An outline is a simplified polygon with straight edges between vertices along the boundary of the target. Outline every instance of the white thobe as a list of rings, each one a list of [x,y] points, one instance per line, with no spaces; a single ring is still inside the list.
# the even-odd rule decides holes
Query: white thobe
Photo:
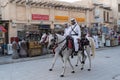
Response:
[[[65,28],[64,33],[65,38],[66,36],[70,35],[70,27],[66,27],[68,28]]]
[[[74,25],[70,26],[70,34],[74,40],[74,47],[75,47],[75,51],[78,51],[79,48],[78,39],[80,39],[81,38],[81,29],[80,29],[80,26],[78,24],[74,24]],[[72,35],[77,33],[78,35]],[[74,29],[72,30],[72,29]],[[74,32],[74,31],[76,31]],[[77,32],[75,33],[75,32]],[[75,28],[74,28],[75,27]],[[74,31],[73,30],[74,30]]]
[[[99,48],[98,41],[98,36],[96,35],[97,36],[93,36],[94,40],[95,40],[95,44],[96,48]]]

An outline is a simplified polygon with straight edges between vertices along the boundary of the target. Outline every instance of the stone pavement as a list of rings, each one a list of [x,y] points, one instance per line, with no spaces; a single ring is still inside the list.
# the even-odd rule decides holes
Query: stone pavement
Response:
[[[85,67],[85,69],[81,71],[80,69],[81,67],[80,63],[78,67],[75,67],[74,65],[75,71],[75,73],[73,74],[71,73],[71,69],[69,65],[67,63],[66,74],[65,72],[65,77],[61,78],[60,75],[62,71],[62,63],[60,59],[58,59],[56,63],[53,71],[51,73],[49,70],[51,63],[53,58],[48,58],[33,60],[22,62],[10,64],[0,65],[0,80],[120,80],[120,46],[116,46],[118,47],[112,47],[100,50],[100,49],[96,51],[96,56],[93,60],[92,58],[92,69],[89,73],[89,71],[87,71],[88,66],[88,62],[86,62]],[[78,58],[74,57],[76,58],[71,59],[72,64],[75,65],[76,63],[76,59]]]
[[[0,59],[0,65],[5,64],[15,63],[20,62],[28,61],[33,60],[43,59],[53,57],[53,54],[47,54],[45,55],[33,57],[21,58],[17,59],[13,59],[12,60],[11,55],[5,56],[1,56]],[[98,51],[112,48],[114,47],[105,47],[103,48],[95,49]]]

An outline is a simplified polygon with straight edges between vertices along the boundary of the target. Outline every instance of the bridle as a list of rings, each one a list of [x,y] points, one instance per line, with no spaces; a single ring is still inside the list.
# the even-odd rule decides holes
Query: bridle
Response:
[[[53,44],[56,46],[57,46],[62,43],[66,40],[66,38],[59,42],[58,41],[58,37],[55,33],[54,37],[55,38],[51,40],[53,40]]]
[[[45,37],[44,37],[42,42],[40,42],[44,44],[48,42],[45,42],[48,36],[47,33]]]
[[[55,38],[51,39],[53,47],[52,46],[53,53],[55,53],[55,49],[59,46],[59,44],[63,43],[66,39],[66,38],[59,42],[58,41],[58,36],[56,34],[52,36]]]

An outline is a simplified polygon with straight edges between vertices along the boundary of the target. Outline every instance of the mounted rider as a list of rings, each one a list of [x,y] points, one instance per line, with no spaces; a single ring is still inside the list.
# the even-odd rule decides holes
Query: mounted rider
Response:
[[[64,36],[67,37],[68,36],[70,32],[70,28],[68,23],[65,23],[64,25],[65,29],[64,30]]]
[[[78,52],[79,47],[78,40],[79,39],[81,38],[81,31],[80,26],[79,26],[74,18],[72,18],[71,21],[71,25],[70,27],[67,23],[66,25],[65,32],[64,30],[64,35],[65,37],[70,36],[73,38],[74,46],[75,50],[75,54],[79,53]]]
[[[80,26],[79,26],[74,18],[72,18],[71,21],[70,31],[70,35],[73,39],[74,40],[75,54],[79,53],[78,52],[79,47],[78,40],[79,39],[81,39],[81,31]]]

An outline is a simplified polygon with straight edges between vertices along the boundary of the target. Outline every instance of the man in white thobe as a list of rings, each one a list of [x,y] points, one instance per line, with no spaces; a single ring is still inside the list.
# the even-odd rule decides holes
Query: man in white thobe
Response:
[[[75,19],[73,19],[75,18],[71,19],[71,26],[69,28],[70,32],[69,30],[69,34],[74,40],[75,54],[79,53],[78,52],[79,47],[78,40],[79,39],[81,38],[81,31],[80,27],[77,23]]]
[[[96,35],[93,36],[94,39],[96,48],[99,48],[98,41],[98,36]]]
[[[70,28],[68,23],[65,23],[64,25],[65,29],[64,31],[64,35],[66,38],[69,34],[70,36]]]

